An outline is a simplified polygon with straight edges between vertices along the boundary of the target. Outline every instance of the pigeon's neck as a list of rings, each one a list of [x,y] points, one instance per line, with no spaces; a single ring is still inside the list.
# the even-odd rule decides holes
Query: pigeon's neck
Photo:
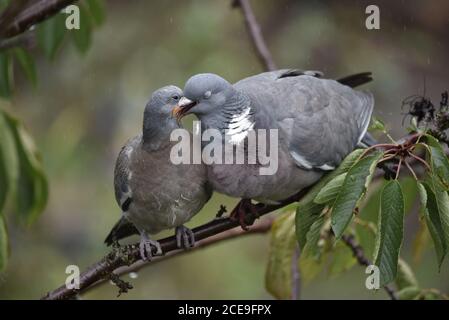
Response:
[[[169,118],[165,116],[160,116],[155,115],[146,118],[144,122],[142,135],[143,145],[146,149],[151,151],[158,150],[162,148],[170,145],[170,135],[173,130],[179,127],[175,119]]]
[[[239,143],[245,139],[251,129],[252,130],[255,124],[254,113],[251,107],[250,100],[243,92],[236,91],[217,112],[210,116],[207,116],[201,119],[202,131],[212,128],[214,129],[218,129],[223,136],[226,135],[230,142],[234,144]]]

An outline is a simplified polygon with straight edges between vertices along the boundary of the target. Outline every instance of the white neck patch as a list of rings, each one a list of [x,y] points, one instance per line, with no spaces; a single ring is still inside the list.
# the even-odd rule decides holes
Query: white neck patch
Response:
[[[250,119],[250,107],[245,109],[239,114],[233,115],[231,120],[225,133],[228,137],[230,144],[240,144],[247,136],[249,131],[253,129],[255,123]]]

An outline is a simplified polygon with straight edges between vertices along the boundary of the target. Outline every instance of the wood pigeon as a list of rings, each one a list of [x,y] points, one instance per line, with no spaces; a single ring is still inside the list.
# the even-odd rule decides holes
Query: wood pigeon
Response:
[[[327,171],[334,170],[346,156],[357,147],[373,143],[373,139],[367,133],[374,104],[374,97],[370,92],[356,91],[352,87],[371,81],[371,73],[361,73],[338,80],[323,79],[321,72],[284,69],[255,75],[231,84],[220,76],[208,73],[194,75],[185,84],[184,95],[173,112],[179,119],[187,114],[195,114],[201,122],[202,131],[210,128],[217,129],[224,135],[231,133],[232,138],[221,142],[239,144],[246,139],[251,130],[278,129],[278,169],[274,175],[259,175],[261,163],[251,164],[208,164],[208,178],[214,190],[235,197],[242,198],[241,209],[251,204],[251,199],[266,203],[278,202],[296,194],[301,190],[315,183]]]
[[[177,120],[172,117],[172,112],[182,95],[182,90],[174,86],[166,86],[154,92],[145,108],[142,134],[130,139],[120,151],[116,164],[114,176],[115,197],[123,213],[122,217],[113,228],[105,241],[108,245],[130,235],[137,233],[141,235],[140,252],[142,259],[147,260],[152,258],[153,253],[152,248],[156,248],[156,254],[161,254],[161,247],[157,241],[150,239],[149,234],[155,234],[165,229],[176,228],[176,235],[178,247],[189,247],[194,245],[194,236],[190,229],[182,226],[196,214],[211,197],[212,190],[207,181],[207,171],[205,166],[201,164],[173,164],[170,158],[170,151],[175,142],[170,141],[171,131],[180,127]]]

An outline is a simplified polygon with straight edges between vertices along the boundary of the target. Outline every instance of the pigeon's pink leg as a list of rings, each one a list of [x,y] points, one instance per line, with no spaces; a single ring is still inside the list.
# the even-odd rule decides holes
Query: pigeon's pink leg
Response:
[[[230,214],[230,218],[233,220],[238,221],[243,230],[249,230],[248,225],[246,222],[246,217],[248,213],[252,213],[256,218],[258,215],[256,207],[253,203],[252,205],[251,199],[242,199],[232,211]]]

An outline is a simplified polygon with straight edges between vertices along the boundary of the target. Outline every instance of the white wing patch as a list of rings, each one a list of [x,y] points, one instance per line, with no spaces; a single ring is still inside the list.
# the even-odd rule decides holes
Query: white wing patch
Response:
[[[232,144],[240,144],[247,136],[249,131],[253,129],[255,123],[250,119],[250,113],[251,109],[248,106],[241,114],[233,115],[231,120],[226,131],[226,134],[229,138],[229,142]]]
[[[330,171],[335,169],[335,167],[330,165],[326,164],[319,166],[315,166],[298,153],[294,151],[291,151],[291,154],[295,161],[299,166],[304,168],[308,170],[315,169],[313,168],[318,169],[326,171]]]

